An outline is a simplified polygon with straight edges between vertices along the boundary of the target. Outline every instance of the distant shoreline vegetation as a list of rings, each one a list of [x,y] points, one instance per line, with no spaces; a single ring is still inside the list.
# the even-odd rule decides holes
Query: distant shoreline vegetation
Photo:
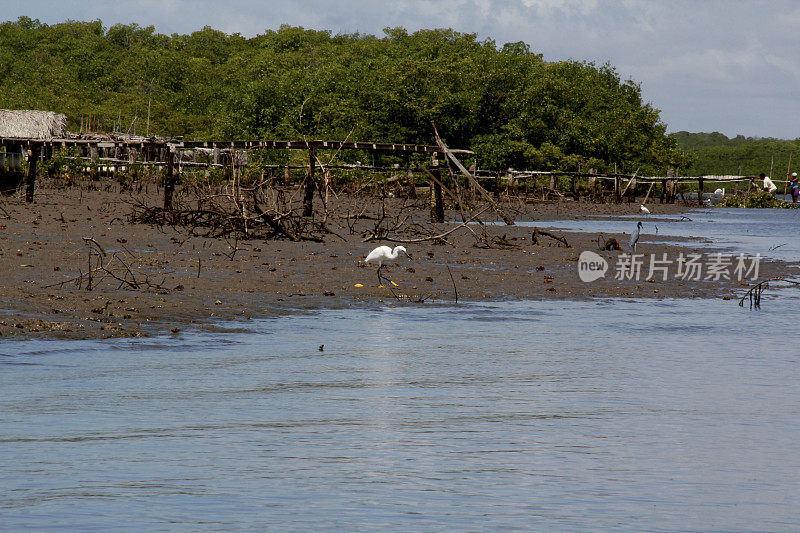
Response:
[[[682,173],[688,175],[711,175],[730,174],[758,176],[762,173],[777,179],[785,179],[786,173],[790,168],[790,154],[791,156],[791,172],[800,166],[800,139],[786,140],[771,138],[756,138],[740,135],[730,138],[719,132],[707,133],[692,133],[681,131],[669,134],[677,143],[679,149],[691,154],[691,162]]]
[[[482,169],[590,170],[664,176],[670,168],[684,175],[731,174],[767,174],[773,157],[773,177],[784,176],[790,151],[800,158],[798,142],[681,132],[668,135],[658,109],[643,101],[639,83],[622,79],[612,65],[577,61],[548,62],[525,42],[500,43],[450,29],[421,30],[411,33],[402,28],[386,28],[381,36],[355,33],[340,35],[285,25],[252,38],[226,34],[208,27],[187,35],[156,33],[154,27],[120,23],[106,28],[101,21],[69,21],[49,26],[27,16],[0,25],[0,108],[45,110],[66,114],[70,131],[79,131],[84,117],[105,128],[199,139],[267,138],[298,139],[303,137],[433,144],[433,123],[450,146],[474,150]]]

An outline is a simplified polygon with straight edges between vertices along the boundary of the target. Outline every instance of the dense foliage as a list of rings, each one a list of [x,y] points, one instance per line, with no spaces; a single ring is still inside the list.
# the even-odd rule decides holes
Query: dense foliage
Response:
[[[207,28],[188,35],[165,36],[135,24],[104,27],[101,22],[67,22],[49,26],[25,17],[0,25],[0,108],[52,110],[66,114],[74,131],[88,114],[121,124],[124,132],[134,123],[143,134],[149,98],[152,102],[150,132],[194,138],[322,138],[417,143],[433,143],[433,122],[450,146],[476,150],[482,168],[614,169],[651,174],[686,165],[686,158],[666,132],[657,110],[642,100],[640,87],[631,80],[622,80],[612,66],[573,61],[547,62],[522,42],[502,45],[448,29],[408,32],[401,28],[386,29],[383,35],[340,35],[285,26],[250,39]]]
[[[724,197],[717,205],[717,207],[752,208],[773,208],[796,209],[800,208],[800,204],[779,200],[776,195],[767,191],[757,190],[744,195],[732,195]]]
[[[739,135],[731,139],[720,133],[690,133],[683,131],[669,135],[678,143],[679,148],[691,154],[690,164],[681,172],[690,175],[708,175],[737,174],[758,176],[763,173],[777,179],[784,179],[789,166],[789,159],[791,154],[791,170],[795,172],[800,164],[800,139],[792,141],[769,138],[755,138]]]

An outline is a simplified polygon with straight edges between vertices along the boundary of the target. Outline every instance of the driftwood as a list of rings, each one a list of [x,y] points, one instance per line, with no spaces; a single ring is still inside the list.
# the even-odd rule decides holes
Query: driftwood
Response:
[[[479,235],[474,232],[473,233],[476,239],[476,243],[472,247],[487,249],[498,248],[517,248],[519,244],[511,241],[516,239],[509,240],[505,234],[501,236],[489,236],[484,227],[483,233]]]
[[[541,190],[543,194],[543,199],[545,198],[546,194],[549,194],[554,195],[560,198],[567,199],[567,196],[561,192],[554,188],[546,187],[541,187],[540,191]]]
[[[458,304],[458,293],[456,285],[450,268],[447,264],[447,269],[453,286],[455,298],[455,304]]]
[[[601,251],[622,251],[622,248],[619,242],[615,238],[603,239],[602,234],[598,239],[598,246]]]
[[[651,192],[655,183],[656,182],[651,182],[647,192],[642,202],[642,205],[645,205],[647,202],[649,198]]]
[[[620,197],[624,197],[628,189],[631,185],[636,185],[636,176],[638,172],[638,168],[630,178],[627,183],[624,189],[620,195]]]
[[[445,154],[465,176],[469,182],[472,188],[476,190],[490,205],[493,209],[507,225],[514,225],[514,221],[502,210],[497,202],[493,199],[491,194],[482,187],[472,175],[455,156],[451,150],[446,146],[439,136],[434,125],[434,130],[437,142],[440,147]]]
[[[467,211],[479,223],[484,224],[481,220],[474,217],[474,213],[469,209],[464,207],[462,202],[460,196],[456,195],[439,180],[429,169],[423,168],[423,170],[434,183],[438,184],[442,189],[453,201],[457,203],[461,212],[462,217],[462,221],[465,220],[464,211]]]
[[[272,216],[261,208],[258,203],[254,191],[253,196],[253,209],[256,214],[273,229],[278,233],[284,235],[292,241],[297,242],[301,240],[282,225]]]
[[[485,206],[483,209],[477,212],[474,216],[451,229],[445,232],[435,235],[420,238],[408,239],[391,238],[387,236],[383,236],[380,238],[391,242],[404,243],[414,243],[430,241],[440,240],[458,230],[465,227],[489,208]],[[364,240],[366,242],[373,239],[373,236]]]
[[[404,217],[405,206],[398,210],[391,227],[384,227],[383,224],[389,218],[386,214],[385,202],[382,199],[380,215],[376,220],[373,229],[366,232],[362,242],[368,242],[373,240],[388,239],[388,233],[398,231],[409,226],[409,221],[413,215],[406,213]],[[351,234],[353,233],[351,227]]]
[[[295,242],[304,240],[324,242],[318,234],[332,233],[323,223],[315,222],[312,218],[300,216],[299,210],[303,206],[292,208],[293,198],[278,205],[268,210],[258,203],[258,193],[267,190],[263,181],[251,187],[242,187],[235,180],[232,187],[220,193],[212,191],[197,191],[196,202],[198,207],[191,207],[175,199],[170,210],[155,206],[150,206],[139,200],[132,201],[132,211],[129,217],[132,222],[184,228],[192,235],[210,238],[242,237],[271,239],[276,238],[285,238]],[[250,193],[248,197],[243,194]]]
[[[131,290],[142,290],[164,291],[169,290],[160,283],[152,282],[147,272],[133,269],[133,262],[126,262],[119,253],[109,254],[93,237],[84,237],[82,238],[88,249],[88,267],[86,272],[80,270],[77,276],[43,287],[48,288],[57,286],[62,287],[68,283],[74,282],[77,288],[91,291],[104,281],[109,279],[118,282],[117,290],[124,288]],[[136,256],[125,247],[126,252],[136,260]],[[110,254],[112,260],[107,260]]]
[[[571,247],[568,243],[565,237],[556,235],[548,231],[539,229],[540,228],[534,228],[532,235],[532,244],[536,245],[540,244],[539,239],[540,236],[545,236],[557,241],[559,248],[562,244],[569,249]]]
[[[763,280],[752,287],[743,295],[739,302],[740,307],[744,307],[744,301],[749,298],[750,309],[760,309],[761,299],[762,294],[765,289],[769,288],[769,282],[780,282],[800,286],[800,282],[786,279],[782,277],[776,277]]]

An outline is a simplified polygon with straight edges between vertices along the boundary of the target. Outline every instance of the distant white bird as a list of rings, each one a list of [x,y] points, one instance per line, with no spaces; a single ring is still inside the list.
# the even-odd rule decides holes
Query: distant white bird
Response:
[[[630,245],[634,253],[635,253],[636,249],[636,246],[640,236],[640,231],[642,227],[642,224],[640,220],[637,224],[637,228],[636,229],[632,234],[630,240]]]
[[[381,271],[385,263],[386,263],[396,260],[401,252],[410,257],[404,246],[397,246],[393,249],[388,246],[383,245],[372,250],[365,259],[365,263],[373,262],[378,264],[377,277],[378,275],[379,285],[382,284],[382,280],[388,281],[390,284],[396,285],[394,282],[381,275]]]
[[[715,195],[724,196],[725,192],[726,191],[722,188],[719,188],[714,191],[714,193]]]
[[[640,211],[646,215],[648,215],[650,214],[650,210],[647,208],[642,204],[641,206],[640,204]]]

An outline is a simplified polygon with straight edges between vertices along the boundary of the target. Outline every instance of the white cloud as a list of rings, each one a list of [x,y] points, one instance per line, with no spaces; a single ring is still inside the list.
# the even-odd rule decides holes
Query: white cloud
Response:
[[[597,0],[522,0],[522,5],[528,8],[534,9],[540,16],[546,16],[558,13],[573,17],[583,17],[591,15],[597,9],[598,5]]]

